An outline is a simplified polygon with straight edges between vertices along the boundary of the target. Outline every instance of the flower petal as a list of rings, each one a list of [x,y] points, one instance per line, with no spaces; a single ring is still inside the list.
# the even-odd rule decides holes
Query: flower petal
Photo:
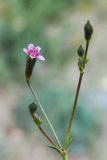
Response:
[[[34,47],[34,45],[33,44],[29,44],[28,46],[28,50],[35,48]]]
[[[42,55],[38,55],[37,58],[43,61],[45,61],[45,59]]]
[[[35,56],[29,55],[31,59],[37,58]]]
[[[41,49],[38,45],[36,48],[38,51],[38,53]]]
[[[25,48],[23,48],[23,52],[27,54],[28,54],[28,50]]]

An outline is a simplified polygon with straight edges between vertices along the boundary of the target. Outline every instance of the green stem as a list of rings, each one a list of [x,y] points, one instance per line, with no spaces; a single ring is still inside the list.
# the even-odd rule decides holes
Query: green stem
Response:
[[[68,157],[67,152],[63,155],[62,156],[62,160],[68,160]]]
[[[44,115],[44,116],[46,119],[51,129],[51,130],[53,133],[55,137],[59,147],[62,148],[61,144],[58,137],[57,136],[53,127],[45,112],[38,98],[31,85],[29,81],[27,81],[27,85],[28,83],[29,88],[31,91],[31,92],[33,95],[41,110]]]
[[[84,73],[80,73],[79,79],[77,87],[74,101],[72,113],[71,111],[71,118],[70,119],[68,128],[65,140],[65,143],[64,148],[66,149],[68,145],[71,131],[74,118],[77,104],[78,99],[80,91],[80,87],[81,87],[82,80]],[[89,45],[89,41],[86,41],[86,46],[84,59],[86,59]]]
[[[67,155],[63,157],[63,160],[68,160],[68,159]]]

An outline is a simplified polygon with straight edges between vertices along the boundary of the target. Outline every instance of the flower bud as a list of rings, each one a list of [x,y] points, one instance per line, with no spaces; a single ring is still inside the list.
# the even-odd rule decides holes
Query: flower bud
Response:
[[[29,105],[29,110],[31,114],[34,114],[35,113],[37,109],[37,106],[34,102]]]
[[[43,122],[40,117],[36,114],[37,106],[34,102],[33,103],[29,105],[29,110],[33,119],[35,123],[38,127],[41,126],[42,122]]]
[[[84,27],[84,34],[86,41],[89,41],[91,37],[93,32],[93,28],[91,24],[90,25],[90,21],[87,21],[87,22]]]
[[[80,45],[77,51],[78,52],[78,56],[81,57],[83,57],[84,53],[84,50],[82,46]]]
[[[36,60],[36,58],[32,59],[29,57],[27,57],[26,68],[25,72],[26,80],[29,80],[31,77],[33,70]]]

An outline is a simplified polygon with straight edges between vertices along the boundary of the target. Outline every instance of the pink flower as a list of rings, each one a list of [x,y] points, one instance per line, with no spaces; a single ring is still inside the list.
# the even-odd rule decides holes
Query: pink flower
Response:
[[[40,50],[42,49],[38,46],[35,47],[33,44],[29,44],[27,49],[25,48],[23,48],[23,52],[28,55],[29,55],[31,59],[37,58],[43,61],[46,59],[41,55],[41,54]]]

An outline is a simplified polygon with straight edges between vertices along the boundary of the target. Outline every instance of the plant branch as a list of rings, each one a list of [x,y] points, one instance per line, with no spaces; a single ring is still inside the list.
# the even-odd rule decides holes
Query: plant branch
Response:
[[[80,89],[83,77],[84,73],[83,71],[81,74],[80,72],[80,74],[77,87],[74,101],[73,108],[71,114],[71,118],[70,119],[68,128],[65,140],[65,144],[64,148],[67,148],[69,141],[71,131],[72,125],[74,119],[76,108],[79,95],[80,91]],[[86,41],[86,47],[85,52],[84,59],[86,59],[89,45],[89,41]]]
[[[55,143],[52,141],[52,140],[47,134],[41,126],[38,127],[39,129],[45,137],[52,145],[56,147]]]
[[[57,142],[59,147],[62,148],[61,144],[58,137],[57,136],[53,127],[50,121],[47,116],[47,115],[44,110],[35,92],[34,91],[34,90],[31,85],[29,81],[27,81],[28,86],[35,99],[41,110],[44,115],[44,116],[46,119],[51,129],[51,131],[52,131]]]

